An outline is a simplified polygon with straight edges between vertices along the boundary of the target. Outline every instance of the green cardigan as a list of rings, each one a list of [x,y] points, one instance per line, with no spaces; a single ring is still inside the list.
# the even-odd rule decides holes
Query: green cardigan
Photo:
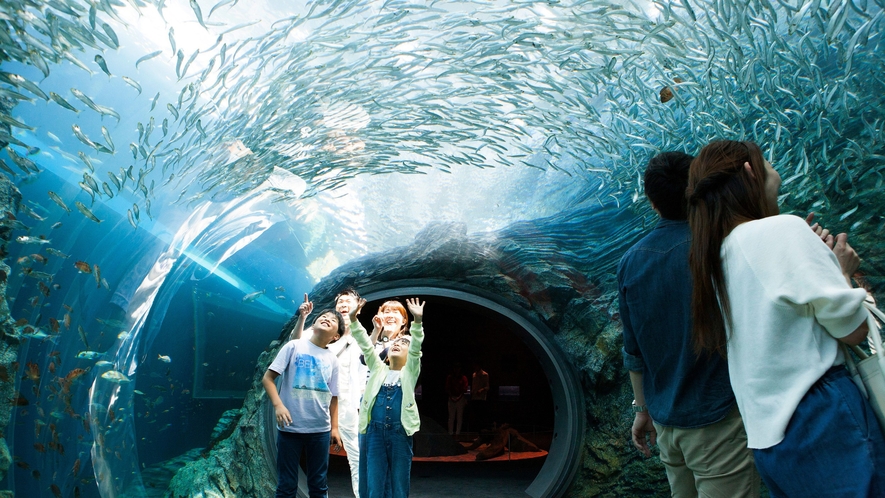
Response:
[[[410,330],[411,338],[407,361],[401,373],[402,397],[401,423],[407,435],[411,436],[420,429],[420,421],[418,409],[415,402],[415,388],[420,371],[421,346],[424,338],[423,324],[412,323]],[[357,320],[351,324],[352,335],[363,352],[370,373],[359,411],[359,434],[365,434],[370,420],[371,412],[377,396],[390,369],[379,357],[372,345],[366,330]]]

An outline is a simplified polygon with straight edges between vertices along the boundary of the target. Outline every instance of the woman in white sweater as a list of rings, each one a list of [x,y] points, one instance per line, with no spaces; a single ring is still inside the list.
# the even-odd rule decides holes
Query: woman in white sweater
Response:
[[[777,198],[781,177],[763,157],[758,145],[749,142],[715,141],[706,146],[692,163],[687,192],[692,240],[690,261],[694,287],[692,306],[696,350],[727,356],[730,377],[758,470],[773,496],[885,496],[885,440],[871,408],[847,374],[838,341],[856,345],[866,338],[865,290],[852,288],[851,277],[861,261],[843,233],[836,237],[810,229],[802,218],[779,214]]]

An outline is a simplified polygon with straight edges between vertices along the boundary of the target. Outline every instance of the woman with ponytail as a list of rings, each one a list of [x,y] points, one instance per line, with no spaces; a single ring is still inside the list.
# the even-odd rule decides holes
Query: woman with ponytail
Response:
[[[811,230],[803,219],[790,215],[780,215],[777,200],[780,178],[754,142],[716,141],[706,146],[691,164],[687,192],[692,240],[690,256],[693,284],[692,311],[694,324],[693,339],[697,352],[727,356],[730,379],[760,474],[774,497],[839,496],[885,496],[885,439],[869,404],[849,378],[838,343],[859,344],[866,336],[865,290],[852,288],[851,277],[861,262],[844,234],[834,237]]]

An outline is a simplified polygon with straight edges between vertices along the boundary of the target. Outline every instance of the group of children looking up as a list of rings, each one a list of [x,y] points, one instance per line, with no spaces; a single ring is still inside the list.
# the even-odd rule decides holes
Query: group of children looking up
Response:
[[[314,309],[306,294],[296,316],[283,327],[292,339],[283,346],[265,373],[262,383],[274,408],[278,427],[277,456],[278,483],[276,498],[293,497],[297,495],[300,457],[305,452],[308,490],[310,498],[326,496],[329,447],[337,451],[343,446],[347,454],[354,495],[361,498],[392,497],[407,497],[409,493],[412,453],[412,435],[419,430],[420,421],[415,398],[415,389],[420,371],[424,303],[415,298],[405,300],[413,319],[410,327],[406,308],[398,301],[388,301],[382,304],[373,320],[371,336],[356,318],[366,301],[353,289],[349,288],[336,295],[336,309],[323,309],[315,318],[309,336],[301,339],[306,318]],[[276,386],[276,378],[283,376],[280,391]]]

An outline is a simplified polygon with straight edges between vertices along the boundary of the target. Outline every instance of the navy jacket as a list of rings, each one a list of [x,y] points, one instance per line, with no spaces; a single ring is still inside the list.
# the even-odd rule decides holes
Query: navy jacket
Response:
[[[624,364],[627,370],[643,373],[643,390],[650,415],[655,422],[665,426],[684,428],[697,428],[721,421],[736,403],[730,384],[726,362],[718,354],[697,356],[693,353],[691,337],[692,326],[691,311],[692,282],[688,260],[691,234],[687,222],[662,219],[652,232],[627,251],[618,265],[619,304],[624,338]]]

